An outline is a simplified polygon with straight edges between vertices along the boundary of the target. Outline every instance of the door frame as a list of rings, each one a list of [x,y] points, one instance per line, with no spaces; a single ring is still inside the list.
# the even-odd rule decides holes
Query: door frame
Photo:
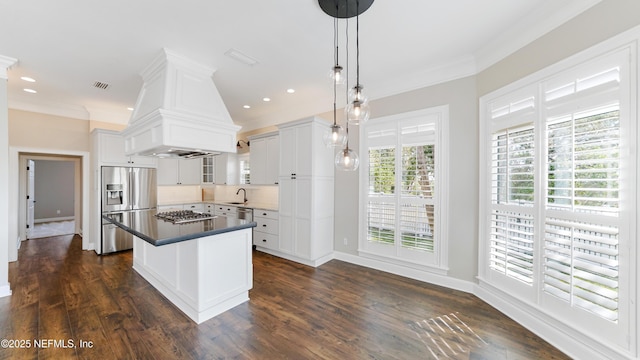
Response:
[[[82,250],[94,250],[94,244],[89,234],[91,225],[90,212],[90,152],[20,147],[9,147],[9,216],[8,220],[9,228],[9,240],[8,248],[9,262],[17,261],[20,242],[25,239],[24,229],[26,222],[26,203],[24,199],[26,195],[26,173],[24,169],[27,157],[34,157],[41,156],[49,161],[53,157],[58,157],[70,160],[77,158],[80,165],[76,167],[76,176],[77,183],[75,187],[76,194],[81,193],[80,197],[76,199],[76,232],[82,236]],[[20,233],[20,225],[23,229]],[[24,160],[20,161],[22,156]]]
[[[19,199],[23,199],[20,204],[18,223],[18,235],[22,241],[28,239],[26,228],[27,222],[27,207],[25,203],[28,187],[28,171],[25,170],[28,164],[28,160],[63,161],[74,163],[74,226],[74,234],[82,234],[81,218],[81,201],[82,197],[81,190],[82,177],[81,172],[81,157],[76,156],[48,155],[28,153],[19,153],[19,167],[23,173],[19,175]]]

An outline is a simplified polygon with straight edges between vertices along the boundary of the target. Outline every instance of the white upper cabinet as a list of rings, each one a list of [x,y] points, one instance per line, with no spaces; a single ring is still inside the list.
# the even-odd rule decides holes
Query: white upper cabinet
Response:
[[[196,185],[200,184],[202,165],[201,159],[185,159],[163,158],[158,160],[158,169],[157,173],[158,185]]]
[[[202,173],[201,184],[214,184],[215,163],[214,156],[208,156],[203,158],[202,159]]]
[[[214,161],[215,163],[214,168],[215,168],[214,172],[215,174],[214,179],[215,184],[222,185],[237,185],[239,182],[239,168],[237,159],[237,155],[234,153],[224,153],[215,156]]]
[[[312,134],[312,125],[287,127],[280,130],[280,146],[282,151],[280,151],[280,177],[295,176],[310,176],[312,172],[312,156],[313,144],[308,142],[313,141]],[[322,133],[318,136],[322,137]]]
[[[260,185],[271,185],[278,184],[278,176],[280,156],[279,151],[280,150],[279,137],[278,133],[269,133],[255,136],[249,138],[251,146],[250,157],[251,170],[250,174],[251,178],[251,184]]]
[[[149,167],[157,167],[157,158],[144,156],[125,156],[125,150],[124,137],[118,132],[109,130],[95,129],[92,133],[93,148],[97,151],[96,158],[100,166],[106,165],[111,166]]]

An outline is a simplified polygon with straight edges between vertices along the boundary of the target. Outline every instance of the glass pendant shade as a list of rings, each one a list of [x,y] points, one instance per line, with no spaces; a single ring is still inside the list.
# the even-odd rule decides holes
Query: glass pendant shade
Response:
[[[358,168],[359,164],[359,158],[356,152],[352,150],[347,147],[336,154],[335,161],[335,165],[338,170],[347,171],[354,171]]]
[[[368,102],[368,98],[363,92],[363,86],[359,84],[349,89],[348,96],[348,101],[351,102],[355,101],[359,101],[362,103],[366,103]]]
[[[354,100],[345,108],[346,114],[349,124],[355,125],[359,125],[365,123],[369,119],[370,113],[369,106],[368,102],[362,102]]]
[[[345,146],[347,141],[347,135],[345,129],[341,126],[337,124],[333,124],[324,134],[323,139],[324,142],[327,147],[339,147],[341,148]]]
[[[346,79],[344,75],[343,69],[340,65],[336,64],[331,70],[329,73],[329,76],[331,80],[334,84],[341,85],[345,83]]]

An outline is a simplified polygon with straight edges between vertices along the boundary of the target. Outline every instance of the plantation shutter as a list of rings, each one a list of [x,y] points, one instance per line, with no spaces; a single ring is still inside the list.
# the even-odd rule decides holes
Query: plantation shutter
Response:
[[[535,96],[525,93],[500,103],[493,103],[490,113],[492,126],[490,167],[491,177],[491,207],[488,238],[489,268],[495,272],[528,285],[533,284],[534,272],[534,221],[533,206],[534,202],[535,140],[533,123],[535,114]]]
[[[444,111],[439,107],[434,110],[428,109],[370,121],[363,128],[363,145],[366,152],[366,160],[364,167],[366,174],[364,198],[363,234],[367,236],[361,241],[362,249],[366,253],[419,264],[439,264],[438,243],[440,209],[437,206],[441,189],[439,181],[439,133]]]
[[[619,258],[621,154],[620,87],[620,67],[615,65],[610,67],[601,67],[549,82],[545,84],[546,133],[548,146],[546,160],[547,177],[546,182],[544,250],[544,292],[577,307],[614,322],[618,322],[620,269]]]

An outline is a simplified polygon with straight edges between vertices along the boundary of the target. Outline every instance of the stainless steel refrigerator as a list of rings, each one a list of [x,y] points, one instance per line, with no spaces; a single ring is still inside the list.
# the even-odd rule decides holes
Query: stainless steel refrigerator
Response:
[[[157,182],[156,169],[128,167],[110,167],[104,166],[101,170],[102,197],[101,202],[102,214],[116,219],[121,223],[130,224],[132,219],[138,217],[139,212],[143,210],[155,209],[157,205]],[[103,220],[102,225],[101,254],[107,254],[133,248],[133,236],[115,225]]]

